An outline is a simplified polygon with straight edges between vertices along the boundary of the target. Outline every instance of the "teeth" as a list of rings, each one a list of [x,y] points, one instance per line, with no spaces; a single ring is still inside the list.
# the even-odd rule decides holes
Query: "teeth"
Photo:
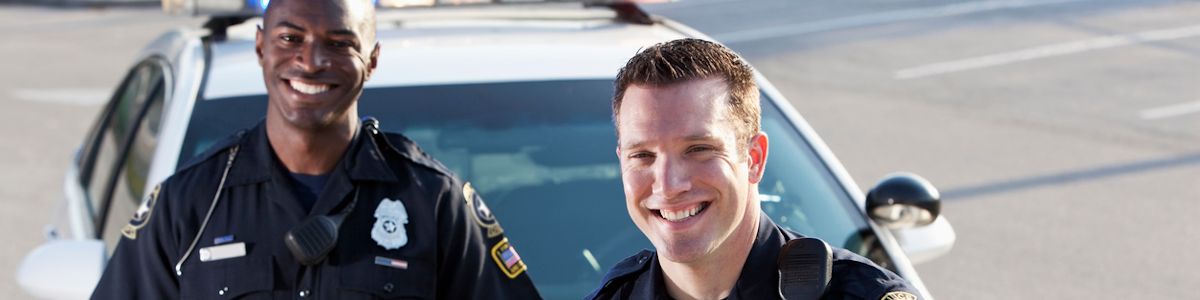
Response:
[[[672,222],[677,222],[686,219],[695,215],[704,207],[701,205],[697,205],[691,208],[678,211],[659,210],[661,216],[665,219]]]
[[[331,85],[325,85],[321,84],[313,85],[302,83],[295,80],[290,80],[290,84],[293,89],[302,93],[309,94],[316,94],[324,92],[330,89]]]

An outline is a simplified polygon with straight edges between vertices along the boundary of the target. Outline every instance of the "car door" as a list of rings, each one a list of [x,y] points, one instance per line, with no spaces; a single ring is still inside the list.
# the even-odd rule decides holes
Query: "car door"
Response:
[[[167,79],[170,70],[168,64],[161,59],[151,58],[140,63],[133,68],[103,111],[92,129],[79,157],[79,179],[95,231],[93,237],[105,241],[107,253],[111,253],[119,239],[120,229],[136,210],[146,186],[152,155],[157,144],[164,100],[169,90],[170,84]]]

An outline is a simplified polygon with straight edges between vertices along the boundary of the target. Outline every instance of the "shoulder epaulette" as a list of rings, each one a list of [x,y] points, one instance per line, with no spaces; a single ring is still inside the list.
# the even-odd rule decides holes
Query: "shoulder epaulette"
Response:
[[[187,160],[177,168],[176,172],[180,172],[194,167],[202,163],[211,159],[218,154],[223,153],[229,148],[241,143],[249,130],[250,129],[242,129],[232,134],[225,137],[215,143],[203,152]]]
[[[451,170],[440,162],[430,156],[426,153],[413,141],[402,134],[378,131],[370,134],[377,143],[381,151],[386,151],[394,153],[415,164],[429,169],[447,176],[454,176]]]
[[[646,272],[652,258],[655,253],[649,250],[643,250],[632,256],[626,258],[614,265],[602,280],[603,284],[594,294],[603,294],[609,289],[614,287],[614,283],[628,279],[631,277],[636,278],[636,275]]]

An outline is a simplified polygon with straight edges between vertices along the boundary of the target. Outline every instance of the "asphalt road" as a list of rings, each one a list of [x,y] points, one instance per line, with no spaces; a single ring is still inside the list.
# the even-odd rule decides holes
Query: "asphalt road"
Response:
[[[1200,258],[1189,253],[1200,246],[1200,160],[1200,2],[1184,1],[1044,1],[955,2],[949,1],[694,1],[658,11],[708,33],[742,53],[786,95],[829,144],[864,189],[889,172],[903,170],[922,174],[943,190],[944,213],[955,227],[959,240],[949,255],[916,267],[932,292],[941,299],[1195,299],[1193,288],[1200,285]]]
[[[0,8],[0,120],[0,214],[0,299],[23,299],[29,297],[17,286],[15,273],[21,258],[44,240],[44,227],[62,199],[64,173],[75,148],[98,115],[100,107],[134,62],[138,51],[162,32],[177,26],[198,26],[203,20],[165,16],[159,8],[51,8],[7,5]]]
[[[920,173],[943,190],[944,212],[956,229],[959,240],[949,255],[916,267],[938,299],[1065,299],[1110,298],[1169,299],[1194,298],[1192,288],[1200,285],[1200,257],[1185,254],[1200,247],[1200,221],[1192,220],[1200,211],[1200,1],[1120,1],[1050,0],[969,2],[901,0],[851,1],[760,1],[688,0],[678,3],[649,5],[646,9],[698,28],[742,53],[786,95],[829,144],[863,188],[891,171]],[[199,25],[203,20],[163,16],[156,8],[51,8],[0,5],[0,158],[0,229],[0,299],[22,298],[13,274],[21,257],[43,240],[41,227],[62,197],[62,175],[73,150],[141,46],[171,27]]]

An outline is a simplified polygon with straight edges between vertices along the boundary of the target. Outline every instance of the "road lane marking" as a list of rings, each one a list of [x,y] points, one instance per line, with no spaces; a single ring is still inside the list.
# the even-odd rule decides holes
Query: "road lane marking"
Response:
[[[1114,35],[1076,41],[1041,46],[1014,51],[994,54],[958,60],[928,64],[899,70],[894,72],[894,79],[912,79],[1004,65],[1052,57],[1138,44],[1187,38],[1200,35],[1200,25],[1154,30],[1135,33]]]
[[[109,98],[111,90],[106,88],[57,88],[53,89],[18,89],[10,92],[11,96],[19,100],[35,102],[81,105],[98,105],[103,103]]]
[[[942,201],[956,201],[997,194],[1002,194],[1031,189],[1058,186],[1077,183],[1096,182],[1109,178],[1118,177],[1177,168],[1190,168],[1194,165],[1200,165],[1200,152],[1178,156],[1139,161],[1114,165],[1110,165],[1078,170],[1020,178],[971,186],[945,189],[940,194]]]
[[[1139,115],[1142,119],[1151,120],[1167,118],[1185,115],[1195,113],[1200,113],[1200,101],[1193,101],[1195,102],[1190,102],[1154,108],[1147,109],[1140,111]]]
[[[819,32],[913,20],[938,18],[962,15],[996,10],[1009,9],[1087,1],[1091,0],[1046,0],[1034,1],[1026,0],[1024,1],[987,1],[908,9],[861,15],[811,22],[772,27],[758,28],[713,35],[714,39],[727,44],[814,33]]]

